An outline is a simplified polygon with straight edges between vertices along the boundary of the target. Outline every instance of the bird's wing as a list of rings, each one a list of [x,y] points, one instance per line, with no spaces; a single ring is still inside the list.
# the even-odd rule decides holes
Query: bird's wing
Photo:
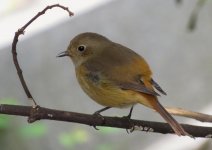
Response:
[[[125,90],[131,90],[151,95],[158,96],[160,95],[158,93],[154,91],[153,86],[161,92],[161,88],[157,88],[160,86],[156,86],[156,82],[152,82],[151,79],[151,71],[147,63],[144,59],[144,58],[135,53],[132,50],[117,44],[111,48],[108,48],[101,53],[99,54],[101,58],[102,59],[89,59],[86,64],[84,64],[87,69],[91,72],[97,74],[101,80],[106,80]],[[145,80],[141,80],[142,77]],[[107,51],[111,51],[110,53]]]
[[[158,93],[153,90],[146,87],[145,86],[144,84],[140,83],[130,83],[124,82],[126,83],[120,83],[118,84],[120,88],[121,88],[125,90],[132,90],[143,93],[156,96],[160,96]]]
[[[159,86],[159,84],[152,79],[151,79],[150,83],[151,81],[151,83],[154,87],[155,88],[162,94],[165,95],[167,95],[165,91]]]
[[[97,64],[95,64],[95,67],[90,67],[90,65],[93,63],[89,63],[89,66],[87,64],[88,73],[87,77],[94,82],[95,80],[95,83],[100,81],[103,82],[105,82],[113,84],[124,90],[131,90],[147,94],[157,96],[159,96],[160,95],[156,92],[155,92],[153,88],[149,88],[140,80],[136,80],[130,76],[125,75],[120,78],[120,76],[113,75],[112,73],[112,76],[110,71],[109,74],[107,70],[102,71],[102,69],[98,69],[102,67],[100,62],[97,66]],[[123,78],[125,80],[120,80]],[[93,69],[90,69],[91,68]],[[98,78],[98,81],[97,80]]]

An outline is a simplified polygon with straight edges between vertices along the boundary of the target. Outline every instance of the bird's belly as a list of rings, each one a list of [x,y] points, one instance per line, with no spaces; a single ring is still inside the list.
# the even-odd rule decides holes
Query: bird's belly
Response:
[[[137,103],[142,97],[139,93],[129,90],[123,90],[113,84],[104,82],[94,82],[86,78],[81,76],[80,78],[78,75],[78,80],[81,87],[87,94],[88,96],[98,103],[104,106],[115,107],[125,107],[130,106]]]

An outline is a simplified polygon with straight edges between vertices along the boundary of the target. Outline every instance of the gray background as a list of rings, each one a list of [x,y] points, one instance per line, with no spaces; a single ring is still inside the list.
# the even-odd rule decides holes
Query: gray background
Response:
[[[25,36],[30,36],[25,40],[21,40],[18,44],[18,58],[24,74],[25,79],[33,96],[40,105],[46,107],[85,113],[91,113],[103,107],[90,100],[82,91],[75,78],[74,68],[72,62],[67,58],[55,58],[59,52],[66,50],[71,38],[80,33],[88,31],[102,34],[114,41],[126,46],[132,49],[146,58],[152,69],[156,80],[169,95],[160,98],[161,103],[164,105],[181,107],[193,110],[199,111],[211,103],[212,67],[212,53],[211,49],[212,43],[212,21],[211,17],[212,11],[212,3],[208,2],[200,12],[197,29],[192,33],[186,30],[186,26],[192,10],[196,1],[186,1],[180,6],[169,0],[135,0],[131,1],[123,0],[117,0],[79,16],[74,17],[56,26],[31,37],[28,31]],[[118,133],[104,134],[91,128],[91,127],[78,124],[49,121],[43,121],[48,127],[48,134],[39,139],[23,141],[11,133],[4,138],[7,143],[4,149],[28,149],[32,150],[39,149],[53,150],[60,149],[67,149],[59,144],[57,136],[61,131],[64,132],[81,128],[85,130],[89,133],[89,140],[82,144],[78,145],[73,149],[98,149],[96,144],[112,144],[114,149],[129,149],[133,150],[144,149],[154,141],[164,137],[164,135],[139,132],[128,134],[124,130],[120,130]],[[0,66],[1,70],[0,77],[0,98],[14,98],[21,104],[26,105],[30,104],[27,99],[21,86],[12,61],[11,47],[9,46],[0,50]],[[135,109],[132,118],[141,119],[163,121],[161,117],[147,108],[137,105]],[[129,109],[112,109],[104,113],[105,115],[118,116],[122,116],[128,114]],[[14,124],[26,124],[26,118],[14,118]],[[181,118],[175,117],[180,121],[185,121]],[[165,135],[170,137],[173,135]]]

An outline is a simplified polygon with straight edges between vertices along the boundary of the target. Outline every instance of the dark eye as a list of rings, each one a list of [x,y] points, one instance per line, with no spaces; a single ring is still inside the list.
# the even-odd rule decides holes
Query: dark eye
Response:
[[[78,47],[78,51],[83,52],[86,48],[86,46],[85,45],[81,45],[79,46]]]

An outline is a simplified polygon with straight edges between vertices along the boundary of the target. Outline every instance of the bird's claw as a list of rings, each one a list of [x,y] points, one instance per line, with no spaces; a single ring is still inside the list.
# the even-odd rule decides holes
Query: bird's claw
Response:
[[[135,130],[135,126],[133,125],[132,124],[131,128],[126,129],[126,131],[128,134],[133,132]]]
[[[131,115],[127,115],[129,116],[123,116],[122,118],[128,121],[129,122],[129,126],[130,127],[126,128],[126,131],[128,134],[133,132],[135,130],[135,126],[131,119],[130,120]]]
[[[105,120],[105,118],[98,112],[96,112],[92,115],[97,117],[100,118],[101,118],[102,122],[101,124],[103,124]]]
[[[105,119],[98,111],[96,112],[92,115],[101,119],[101,123],[99,124],[103,125],[105,123]],[[97,125],[92,125],[95,130],[100,130],[95,126]]]
[[[100,130],[95,126],[97,125],[92,125],[95,130]]]

